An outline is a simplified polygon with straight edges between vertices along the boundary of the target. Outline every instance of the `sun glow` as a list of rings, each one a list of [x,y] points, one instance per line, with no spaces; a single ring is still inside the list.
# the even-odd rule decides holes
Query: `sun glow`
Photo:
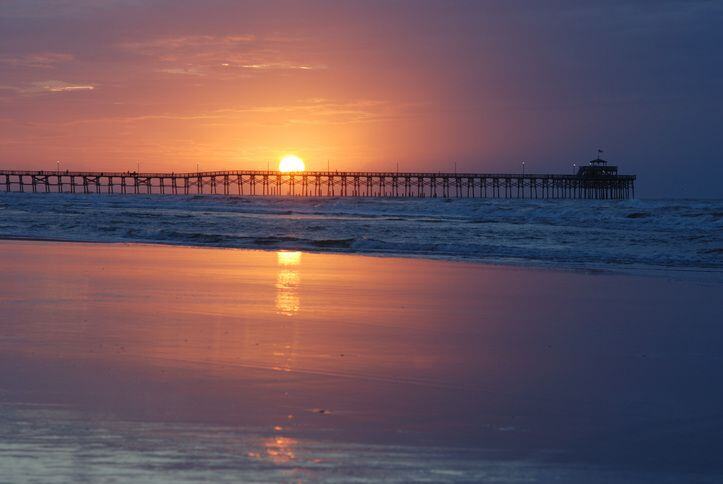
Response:
[[[302,252],[298,251],[278,251],[277,254],[277,261],[279,265],[284,266],[295,266],[300,264]]]
[[[280,160],[279,165],[279,172],[300,172],[305,170],[305,165],[303,160],[295,155],[286,155]]]

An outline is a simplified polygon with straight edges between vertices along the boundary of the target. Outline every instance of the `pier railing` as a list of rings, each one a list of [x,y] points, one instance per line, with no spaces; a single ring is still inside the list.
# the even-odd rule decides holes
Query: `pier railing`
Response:
[[[317,171],[294,172],[262,171],[220,171],[169,173],[46,171],[0,170],[0,189],[9,192],[49,192],[131,194],[162,194],[189,195],[214,194],[232,196],[380,197],[505,198],[606,199],[621,199],[634,198],[635,175],[590,176],[551,174],[388,172]]]

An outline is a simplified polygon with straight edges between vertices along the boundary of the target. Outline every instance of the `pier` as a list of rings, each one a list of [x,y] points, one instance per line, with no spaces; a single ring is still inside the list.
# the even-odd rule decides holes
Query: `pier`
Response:
[[[396,172],[309,171],[299,172],[259,171],[243,170],[173,173],[101,172],[0,170],[0,190],[11,192],[126,194],[218,195],[235,196],[348,197],[418,197],[473,198],[580,199],[626,199],[635,197],[635,175],[618,175],[616,167],[611,167],[601,160],[594,160],[574,174],[447,173]]]

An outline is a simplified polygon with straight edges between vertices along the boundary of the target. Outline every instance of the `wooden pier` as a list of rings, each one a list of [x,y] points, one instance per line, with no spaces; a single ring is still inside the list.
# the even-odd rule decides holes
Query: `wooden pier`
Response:
[[[634,198],[635,175],[597,174],[584,173],[582,169],[576,174],[509,174],[366,172],[312,171],[284,173],[276,171],[218,171],[183,173],[89,172],[5,170],[0,171],[0,189],[9,192],[42,192],[114,194],[146,194],[254,196],[349,197],[527,198],[538,199],[621,199]]]

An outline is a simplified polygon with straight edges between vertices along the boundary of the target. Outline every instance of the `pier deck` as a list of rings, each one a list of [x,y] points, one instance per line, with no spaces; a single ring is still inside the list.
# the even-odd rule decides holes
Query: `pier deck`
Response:
[[[316,171],[283,173],[276,171],[219,171],[175,173],[100,172],[0,170],[0,189],[9,192],[53,192],[127,194],[169,194],[180,195],[213,194],[232,196],[377,197],[506,198],[561,199],[621,199],[634,198],[635,175],[590,176],[551,174],[460,173]]]

